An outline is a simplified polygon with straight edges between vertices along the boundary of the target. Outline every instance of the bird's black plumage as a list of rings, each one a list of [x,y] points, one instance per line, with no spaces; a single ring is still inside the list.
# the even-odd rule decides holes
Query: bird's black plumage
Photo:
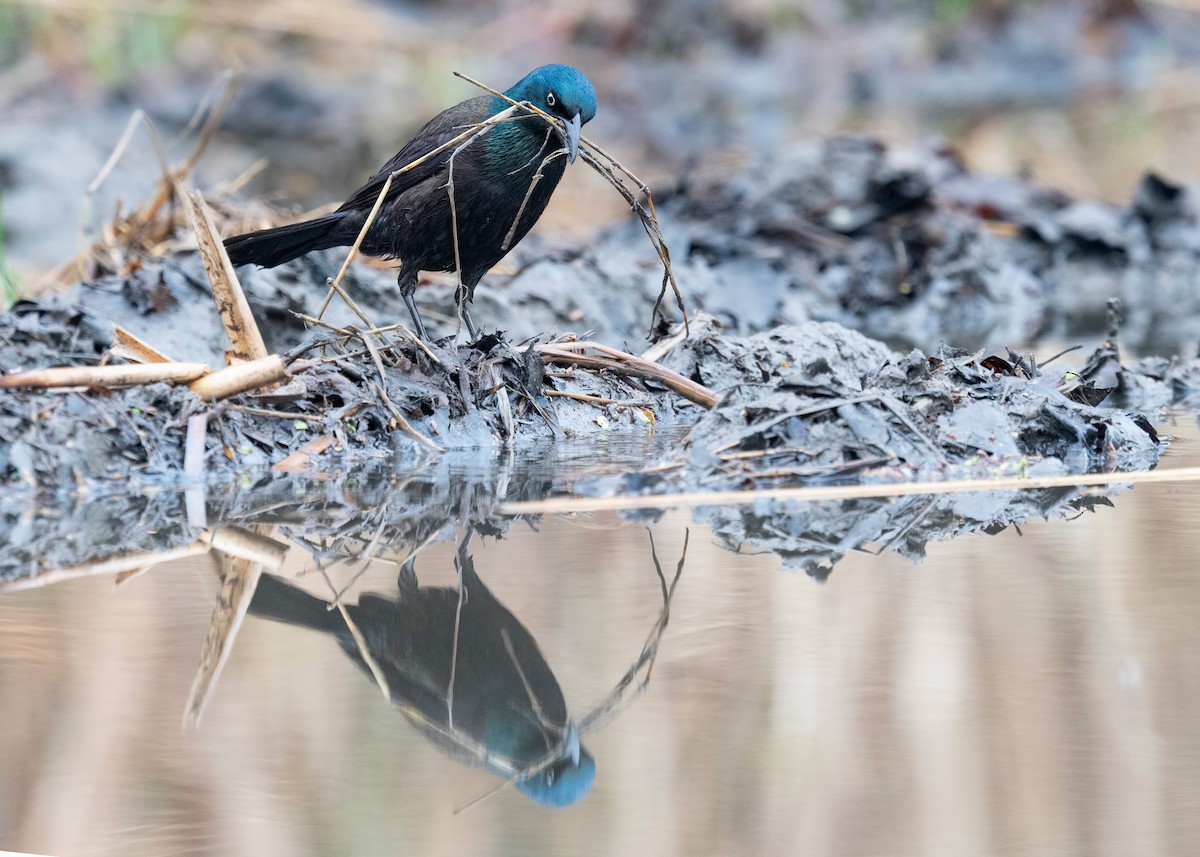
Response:
[[[482,276],[519,242],[541,216],[568,163],[577,153],[579,128],[594,116],[596,105],[593,87],[583,74],[570,66],[550,65],[536,69],[504,93],[514,101],[533,104],[561,121],[559,128],[527,109],[464,143],[455,143],[413,168],[394,175],[388,194],[360,248],[363,253],[400,260],[398,284],[419,335],[428,338],[413,298],[419,271],[459,271],[462,293],[457,296],[471,335],[476,333],[466,309]],[[385,165],[334,212],[304,222],[232,237],[224,242],[232,262],[273,267],[315,250],[352,245],[389,176],[511,106],[506,99],[485,94],[462,102],[437,115]],[[454,254],[457,231],[458,257]]]

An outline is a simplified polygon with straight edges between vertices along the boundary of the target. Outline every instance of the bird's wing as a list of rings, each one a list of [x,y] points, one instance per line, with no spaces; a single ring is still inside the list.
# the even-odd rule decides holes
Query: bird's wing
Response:
[[[491,105],[492,96],[484,95],[467,100],[445,110],[431,120],[394,156],[373,176],[340,206],[339,211],[355,210],[368,211],[373,207],[389,175],[448,143],[492,115]],[[388,193],[388,200],[393,199],[439,172],[459,145],[452,145],[394,178]]]

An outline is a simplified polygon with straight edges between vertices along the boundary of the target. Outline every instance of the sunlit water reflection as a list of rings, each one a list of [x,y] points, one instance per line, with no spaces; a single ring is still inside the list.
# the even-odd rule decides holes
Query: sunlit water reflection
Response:
[[[330,633],[258,617],[252,604],[197,728],[180,728],[218,590],[213,554],[160,566],[114,590],[110,575],[0,595],[0,847],[64,855],[121,854],[563,853],[920,855],[1013,854],[1191,854],[1200,836],[1200,735],[1197,729],[1200,582],[1191,565],[1200,550],[1200,497],[1192,485],[1148,485],[1114,495],[1114,508],[931,544],[920,566],[890,553],[851,552],[823,583],[781,570],[777,555],[733,555],[683,511],[650,523],[666,581],[671,579],[689,527],[691,542],[647,688],[630,704],[610,705],[616,716],[588,720],[640,656],[662,613],[663,595],[644,524],[606,513],[513,524],[499,539],[476,533],[469,548],[481,582],[535,641],[595,764],[595,785],[568,808],[545,808],[511,785],[458,814],[454,812],[505,782],[501,768],[465,762],[419,729]],[[327,584],[309,554],[293,546],[277,573],[325,600],[361,570],[363,562],[332,564]],[[395,599],[404,545],[381,550],[351,590],[346,603],[369,603],[368,592]],[[418,585],[458,592],[455,539],[432,543],[414,560]],[[501,708],[553,697],[536,665],[523,667]],[[1199,446],[1193,419],[1181,416],[1164,467],[1194,464]],[[461,662],[475,686],[513,660],[507,651],[483,671]],[[546,703],[537,718],[518,710],[520,723],[564,724],[563,714]],[[469,739],[495,750],[498,738],[470,732]],[[440,663],[420,669],[434,678],[448,667]]]

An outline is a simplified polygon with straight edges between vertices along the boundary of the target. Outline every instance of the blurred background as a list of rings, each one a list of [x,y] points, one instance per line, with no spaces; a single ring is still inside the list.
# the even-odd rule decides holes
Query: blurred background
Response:
[[[597,86],[601,109],[587,133],[661,191],[699,170],[727,176],[752,159],[770,158],[794,143],[853,130],[879,136],[892,145],[947,143],[974,169],[1030,176],[1074,195],[1124,202],[1147,168],[1184,182],[1200,171],[1200,0],[808,0],[662,0],[606,3],[463,0],[443,3],[294,0],[0,0],[0,217],[7,279],[27,287],[74,250],[82,196],[135,108],[145,108],[168,139],[179,135],[225,69],[241,69],[245,82],[199,172],[211,184],[232,181],[266,157],[243,191],[300,210],[339,200],[388,158],[434,113],[474,93],[454,69],[504,89],[535,65],[558,60],[580,66]],[[596,176],[573,169],[538,228],[575,240],[623,214],[623,204]],[[141,134],[106,189],[103,206],[139,199],[158,171],[149,145]]]

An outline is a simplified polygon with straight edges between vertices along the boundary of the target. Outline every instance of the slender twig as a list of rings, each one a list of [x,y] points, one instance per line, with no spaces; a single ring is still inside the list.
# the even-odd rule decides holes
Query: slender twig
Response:
[[[451,217],[452,241],[456,280],[455,304],[458,328],[461,328],[463,321],[463,303],[467,296],[463,278],[457,208],[455,194],[454,171],[456,155],[467,147],[474,137],[466,141],[451,154],[448,160],[446,189],[448,196]]]
[[[242,73],[238,67],[225,70],[222,74],[225,82],[225,86],[217,103],[209,113],[201,130],[192,151],[182,167],[180,175],[185,176],[190,173],[212,140],[240,84]]]
[[[574,400],[609,406],[650,407],[652,402],[645,400],[618,400],[596,395],[547,389],[543,391],[547,396],[569,398]]]
[[[442,448],[411,425],[391,401],[386,391],[386,375],[382,361],[377,348],[372,338],[368,335],[359,333],[359,337],[368,350],[380,377],[380,382],[372,381],[374,388],[395,422],[397,426],[423,445],[435,451],[442,452]]]
[[[532,177],[521,204],[501,246],[502,251],[508,252],[523,215],[536,187],[543,177],[546,165],[556,158],[563,157],[568,153],[560,149],[545,157]]]
[[[660,365],[598,343],[586,342],[562,342],[533,346],[547,361],[566,362],[599,369],[611,369],[621,374],[637,376],[658,382],[691,401],[708,408],[713,408],[719,399],[715,392],[678,373]],[[589,349],[597,351],[604,355],[599,357],[577,353]]]
[[[335,292],[342,296],[368,327],[374,326],[349,299],[341,288],[341,284],[352,262],[357,255],[367,233],[374,222],[398,171],[388,176],[363,226],[360,230],[336,277],[328,281],[330,288],[317,315],[318,319],[322,318]]]
[[[236,404],[231,404],[226,406],[229,409],[256,416],[292,420],[301,420],[305,421],[314,419],[317,415],[300,412],[290,412]]]

